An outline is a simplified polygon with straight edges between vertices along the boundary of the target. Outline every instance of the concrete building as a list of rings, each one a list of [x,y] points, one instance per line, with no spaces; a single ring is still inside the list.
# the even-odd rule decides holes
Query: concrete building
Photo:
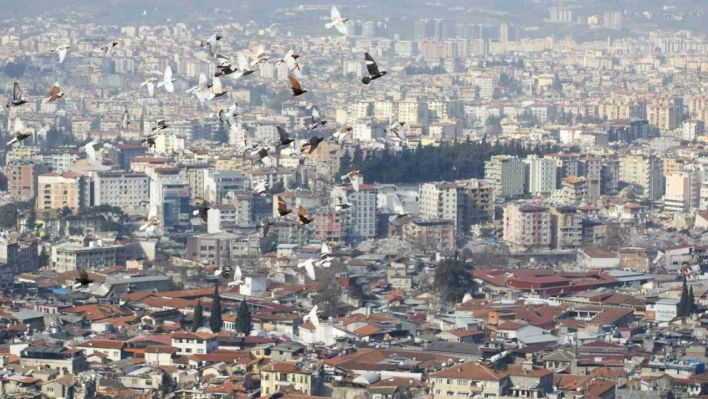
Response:
[[[552,240],[551,227],[551,215],[547,208],[543,207],[529,205],[522,203],[506,203],[504,209],[503,238],[510,245],[526,248],[548,248],[551,244]]]
[[[621,158],[620,163],[620,181],[638,186],[642,191],[638,197],[653,201],[659,199],[664,193],[665,186],[664,182],[663,167],[661,160],[654,156],[628,154]]]
[[[123,209],[136,209],[144,206],[144,203],[149,202],[150,198],[150,179],[145,173],[112,172],[102,172],[97,174],[94,184],[94,205],[109,205],[119,207]]]
[[[551,248],[561,250],[579,248],[582,244],[583,222],[583,215],[574,207],[552,207],[550,210]]]
[[[496,197],[502,199],[522,196],[524,194],[526,166],[524,162],[517,157],[505,156],[493,156],[490,161],[485,161],[485,179],[492,185]]]
[[[41,210],[56,209],[60,209],[67,207],[73,211],[77,211],[81,207],[88,206],[90,198],[87,198],[87,178],[72,172],[64,172],[60,174],[55,172],[51,172],[38,177],[38,192],[36,204],[36,208]]]
[[[25,368],[32,369],[40,369],[46,367],[58,371],[59,375],[64,376],[70,374],[78,375],[82,371],[88,370],[88,364],[82,350],[81,349],[67,348],[59,346],[53,346],[51,347],[28,347],[22,350],[20,354],[20,365]]]
[[[664,204],[665,210],[682,213],[686,213],[690,211],[692,205],[697,202],[693,195],[694,193],[692,189],[692,175],[687,172],[677,172],[666,177],[666,192],[664,198]]]
[[[536,155],[528,155],[525,161],[526,167],[526,191],[532,195],[549,194],[557,188],[557,184],[556,161],[549,159],[541,158]]]
[[[125,265],[126,255],[126,248],[121,245],[108,245],[104,244],[100,241],[90,241],[85,240],[82,242],[69,242],[56,245],[52,247],[51,259],[53,268],[62,273],[72,271],[79,268],[89,270],[87,269],[119,265]]]
[[[695,141],[699,137],[705,135],[705,122],[701,120],[690,120],[684,122],[682,128],[682,139],[690,141]]]
[[[239,262],[243,263],[245,259],[249,259],[258,256],[260,249],[258,239],[226,232],[219,232],[217,233],[194,235],[189,237],[187,243],[187,258],[191,260],[197,261],[217,267],[222,267],[227,261],[233,266]]]
[[[622,12],[618,11],[605,11],[603,18],[603,24],[606,29],[618,30],[622,30],[623,26],[622,21]]]
[[[428,250],[450,250],[455,248],[455,224],[450,220],[436,219],[438,220],[415,220],[403,226],[402,233],[403,240],[409,242],[416,248]]]
[[[172,347],[177,348],[177,354],[183,356],[191,356],[195,354],[207,354],[213,352],[218,348],[217,339],[217,335],[212,333],[202,332],[192,333],[194,332],[176,332],[171,335]]]
[[[460,181],[453,183],[424,183],[420,189],[420,216],[424,219],[434,220],[439,219],[449,220],[454,223],[457,234],[467,234],[471,225],[487,222],[493,218],[494,189],[483,181],[472,179],[468,181]]]
[[[506,392],[511,386],[511,382],[509,376],[506,372],[499,372],[473,361],[469,361],[461,364],[454,365],[451,367],[435,373],[430,374],[429,380],[431,384],[432,399],[444,399],[452,396],[457,397],[462,397],[467,396],[469,392],[473,392],[483,398],[498,398],[504,396]]]
[[[298,367],[295,363],[272,362],[261,368],[260,372],[261,376],[261,390],[264,395],[270,395],[281,390],[282,386],[288,386],[301,393],[309,396],[314,395],[318,392],[313,391],[312,374],[310,371]]]
[[[7,179],[8,188],[7,191],[9,195],[20,200],[32,200],[37,194],[37,190],[38,176],[45,173],[49,173],[50,169],[48,165],[29,162],[14,162],[6,165],[4,169],[4,173]]]
[[[350,186],[343,188],[346,194],[349,202],[354,206],[345,214],[346,240],[352,242],[360,242],[366,240],[375,238],[377,233],[376,228],[376,215],[378,187],[373,185],[364,184],[360,184],[358,193]]]
[[[189,225],[191,216],[191,209],[189,193],[190,189],[188,179],[179,174],[180,170],[175,168],[157,168],[151,176],[150,187],[150,201],[158,205],[158,212],[163,228],[168,229],[178,227],[185,227]]]
[[[230,193],[240,192],[245,190],[244,174],[239,171],[218,171],[210,170],[205,179],[205,190],[204,198],[209,201],[216,204],[223,204],[229,191]]]

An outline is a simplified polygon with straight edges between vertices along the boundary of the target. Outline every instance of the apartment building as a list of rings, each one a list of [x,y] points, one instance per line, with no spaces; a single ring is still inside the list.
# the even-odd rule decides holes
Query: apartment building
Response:
[[[190,356],[196,354],[207,354],[213,352],[218,348],[217,335],[212,333],[202,332],[192,333],[194,332],[174,332],[170,337],[172,342],[171,346],[177,349],[177,354],[183,356]]]
[[[620,160],[620,181],[638,186],[642,191],[638,197],[653,201],[659,199],[664,193],[665,186],[662,161],[656,157],[649,155],[630,155],[623,156]]]
[[[144,206],[144,203],[149,202],[150,196],[150,179],[145,173],[113,172],[102,172],[97,174],[94,184],[94,205],[109,205],[119,207],[125,209],[136,209]]]
[[[57,173],[56,171],[38,176],[38,192],[36,204],[36,208],[41,210],[54,209],[60,209],[67,207],[73,211],[77,211],[81,207],[89,205],[86,193],[86,187],[88,182],[86,177],[70,172]]]
[[[376,238],[376,214],[377,204],[378,186],[365,184],[360,184],[358,193],[350,185],[344,188],[349,202],[353,205],[345,215],[346,237],[347,241],[354,242],[360,242],[366,240]]]
[[[433,399],[466,398],[473,396],[478,396],[481,398],[497,398],[502,397],[511,386],[509,375],[505,372],[499,372],[478,363],[469,361],[429,375],[432,384],[431,391]]]
[[[20,200],[32,200],[37,194],[38,176],[49,172],[50,168],[48,165],[24,161],[26,162],[15,162],[7,164],[4,169],[4,173],[7,179],[8,188],[7,189],[8,194]]]
[[[692,189],[692,175],[687,172],[679,172],[666,176],[666,192],[664,198],[664,206],[666,210],[674,212],[685,213],[689,212],[692,206],[694,206],[698,202],[694,197],[695,192]]]
[[[528,205],[523,203],[506,203],[504,209],[503,238],[508,244],[528,249],[533,248],[548,248],[551,244],[552,240],[550,219],[551,219],[550,213],[548,209],[544,207]]]
[[[157,168],[151,176],[150,187],[150,201],[158,206],[158,212],[161,221],[164,228],[172,228],[185,226],[189,225],[192,211],[189,198],[190,189],[188,179],[180,175],[180,169],[174,168]]]
[[[551,248],[561,250],[579,248],[582,244],[583,222],[582,213],[578,212],[578,209],[574,207],[553,207],[549,209],[550,215],[551,239]]]
[[[441,219],[453,221],[457,234],[467,234],[471,225],[487,222],[493,218],[494,190],[490,185],[477,179],[473,179],[466,181],[460,181],[452,183],[424,183],[420,189],[420,216],[424,219],[432,220]]]
[[[93,241],[89,242],[85,240],[82,242],[68,242],[52,246],[52,252],[51,257],[52,265],[58,272],[62,273],[76,270],[77,269],[87,269],[118,265],[125,265],[126,255],[126,248],[121,245],[108,245],[98,241]]]
[[[427,250],[450,250],[455,248],[455,225],[452,220],[436,219],[431,220],[414,220],[403,226],[402,233],[402,239],[412,244],[415,248]]]
[[[506,156],[493,156],[490,161],[485,161],[485,179],[492,185],[496,197],[502,199],[523,196],[525,185],[526,164],[520,159],[516,157]]]
[[[317,393],[313,391],[312,378],[312,373],[299,367],[294,363],[276,362],[272,362],[260,369],[261,381],[261,390],[264,395],[269,395],[274,393],[280,391],[283,386],[290,386],[295,390],[305,395],[314,395]]]
[[[556,164],[555,160],[549,159],[541,158],[536,155],[528,155],[525,161],[526,167],[526,192],[534,195],[549,194],[557,188],[557,179]]]

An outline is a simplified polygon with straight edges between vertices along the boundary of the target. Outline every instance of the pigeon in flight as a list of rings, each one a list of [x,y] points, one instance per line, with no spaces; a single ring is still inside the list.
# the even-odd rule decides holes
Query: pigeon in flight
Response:
[[[331,18],[332,22],[326,24],[325,27],[328,29],[335,27],[338,31],[344,35],[348,35],[348,30],[346,24],[346,22],[350,20],[347,18],[342,18],[340,13],[336,7],[332,5],[331,14]]]
[[[6,108],[9,108],[15,106],[20,106],[26,104],[27,102],[23,97],[23,93],[18,82],[14,82],[12,96],[7,103]]]
[[[141,231],[145,231],[149,234],[154,232],[155,228],[160,224],[158,217],[158,209],[156,204],[151,204],[149,212],[147,218],[147,222],[138,229]]]
[[[121,121],[118,125],[119,127],[123,129],[127,129],[128,125],[131,123],[128,110],[127,107],[124,111]]]
[[[105,56],[109,56],[111,55],[114,48],[119,45],[119,41],[112,41],[101,47],[101,51],[103,52]]]
[[[336,140],[339,145],[341,145],[348,139],[352,132],[353,128],[349,127],[343,127],[338,130],[338,131],[334,133],[332,137]]]
[[[300,67],[297,61],[299,55],[292,54],[294,50],[290,49],[283,58],[276,63],[276,67],[280,65],[281,63],[285,63],[288,69],[295,77],[299,79],[303,78],[303,77],[300,71]]]
[[[266,178],[261,178],[256,185],[252,192],[260,196],[264,196],[266,195],[267,187],[268,187],[267,180]]]
[[[344,191],[341,187],[335,187],[332,191],[332,195],[335,200],[335,211],[339,212],[350,208],[353,206],[348,200],[346,195]]]
[[[291,138],[290,137],[285,129],[280,126],[276,126],[279,136],[279,142],[276,146],[286,146],[293,142],[295,140]]]
[[[152,128],[152,132],[155,133],[168,128],[169,126],[168,124],[167,126],[165,119],[160,119],[156,121],[156,123],[155,127]]]
[[[368,85],[372,81],[377,79],[387,74],[387,71],[380,71],[376,63],[372,57],[367,53],[365,53],[365,59],[367,70],[369,76],[362,77],[362,83]]]
[[[324,242],[322,244],[321,250],[320,261],[317,262],[317,266],[321,267],[328,268],[331,266],[332,253],[328,245]]]
[[[282,217],[286,216],[291,213],[292,213],[292,209],[287,208],[287,204],[284,199],[280,196],[276,196],[278,204],[278,213],[280,217]]]
[[[266,63],[269,58],[269,57],[265,51],[265,47],[261,44],[257,47],[256,58],[251,64],[251,67],[255,67],[257,65]]]
[[[317,315],[318,310],[318,306],[316,304],[310,311],[307,315],[303,316],[303,321],[307,320],[311,323],[312,323],[315,328],[315,330],[319,329],[320,325],[320,323],[319,319]]]
[[[23,123],[18,116],[15,120],[13,129],[14,137],[11,141],[7,142],[8,146],[13,144],[18,143],[30,137],[32,133],[26,129]]]
[[[157,78],[153,77],[152,77],[141,83],[141,86],[147,86],[148,93],[150,97],[154,97],[154,92],[155,86],[157,82]]]
[[[300,226],[310,224],[313,220],[314,219],[310,218],[308,213],[306,209],[300,205],[298,208],[298,218],[296,222],[296,225]]]
[[[304,152],[305,150],[307,154],[312,154],[318,146],[324,139],[318,136],[313,136],[306,142],[302,145]]]
[[[342,181],[343,180],[348,180],[352,185],[353,189],[357,192],[359,191],[359,185],[358,176],[359,176],[361,172],[359,170],[355,170],[350,172],[345,175],[341,176]]]
[[[235,80],[241,77],[247,76],[255,72],[250,66],[246,57],[241,51],[237,55],[237,59],[238,73],[234,76]]]
[[[218,71],[213,76],[218,77],[232,74],[238,71],[238,68],[232,65],[231,61],[227,57],[217,53],[216,57],[218,62],[217,67]]]
[[[208,52],[213,57],[216,55],[219,42],[223,37],[215,33],[207,39],[201,41],[201,47],[206,47]]]
[[[228,262],[225,262],[220,268],[215,271],[214,275],[218,277],[222,277],[227,280],[229,280],[231,276],[231,274],[233,270]],[[240,277],[239,275],[239,279],[240,281]],[[239,271],[240,273],[240,268]]]
[[[67,54],[68,48],[71,46],[68,44],[63,44],[51,51],[53,53],[57,53],[59,57],[59,63],[63,63],[64,60]]]
[[[236,119],[235,119],[238,114],[236,113],[237,105],[236,103],[233,103],[227,110],[221,109],[218,114],[218,117],[221,123],[226,122],[230,128],[236,124]]]
[[[158,136],[155,134],[151,134],[141,138],[141,143],[147,143],[149,148],[152,148],[156,146],[155,138]]]
[[[264,218],[261,223],[257,226],[258,229],[262,229],[262,237],[264,238],[268,235],[271,225],[272,227],[272,223],[268,218]]]
[[[209,209],[208,203],[205,199],[198,198],[194,200],[194,205],[197,209],[193,211],[193,215],[197,216],[198,215],[203,222],[207,222],[208,218],[208,212],[210,208]]]
[[[64,95],[60,88],[59,83],[54,83],[54,84],[50,90],[49,97],[42,101],[45,103],[51,102],[55,102],[59,99],[63,97]]]
[[[301,156],[302,154],[302,149],[300,141],[298,137],[297,132],[293,140],[293,148],[291,153],[291,157],[296,158]]]
[[[388,219],[392,222],[396,221],[411,215],[407,212],[406,212],[397,194],[393,194],[392,200],[394,212],[397,213],[390,218]]]
[[[75,279],[76,285],[75,283],[75,288],[79,288],[88,286],[89,284],[93,282],[93,280],[89,279],[88,273],[84,270],[82,269],[78,269],[79,277]]]
[[[272,165],[272,161],[269,153],[269,149],[267,148],[261,148],[261,149],[257,151],[252,155],[257,155],[258,159],[264,166],[269,167]]]
[[[314,257],[301,262],[298,263],[298,268],[302,268],[304,267],[307,273],[311,280],[315,280],[316,278],[314,267],[315,261]]]
[[[300,82],[294,77],[292,76],[288,76],[289,79],[291,83],[291,89],[293,93],[289,96],[294,97],[304,94],[308,92],[308,90],[302,89]]]
[[[316,106],[312,106],[311,117],[311,123],[308,128],[309,130],[313,130],[318,127],[325,126],[327,122],[327,121],[322,119]]]
[[[404,128],[405,122],[394,122],[388,129],[388,131],[394,134],[399,140],[403,141],[407,141],[407,139]]]
[[[284,62],[287,66],[288,64],[288,60],[292,60],[296,65],[296,61],[299,57],[299,55],[294,54],[294,52],[291,48],[281,59],[277,61],[275,66],[277,67]]]
[[[174,92],[174,88],[173,83],[177,80],[172,78],[172,70],[170,66],[168,65],[165,70],[162,81],[157,83],[157,87],[159,88],[164,86],[165,90],[170,93]]]
[[[95,163],[96,161],[96,152],[95,145],[99,142],[95,140],[92,140],[92,141],[85,145],[84,148],[90,163]]]

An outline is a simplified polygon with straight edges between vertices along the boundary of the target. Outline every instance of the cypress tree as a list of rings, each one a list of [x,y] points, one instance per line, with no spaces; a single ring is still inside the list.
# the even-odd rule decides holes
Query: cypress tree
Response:
[[[215,284],[214,294],[211,309],[211,313],[209,323],[211,330],[215,333],[220,332],[222,324],[222,316],[221,311],[220,298],[218,288],[218,284]]]
[[[687,316],[686,313],[688,298],[689,293],[685,277],[684,276],[682,291],[679,304],[678,303],[677,312],[677,316],[679,317],[683,317]]]
[[[685,317],[687,317],[692,316],[695,312],[696,308],[695,299],[693,291],[693,287],[690,287],[688,298],[686,302],[686,310],[684,311]]]
[[[244,336],[249,336],[253,328],[252,323],[251,314],[246,302],[244,298],[241,302],[237,315],[236,330],[240,333],[244,334]]]
[[[194,332],[196,332],[199,328],[203,326],[203,308],[200,301],[196,304],[195,310],[193,315],[192,330]]]

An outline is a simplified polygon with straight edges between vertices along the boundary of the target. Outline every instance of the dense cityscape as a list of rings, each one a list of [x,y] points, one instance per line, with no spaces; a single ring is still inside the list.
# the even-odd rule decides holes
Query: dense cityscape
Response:
[[[0,119],[0,397],[17,399],[162,398],[189,399],[506,399],[708,399],[708,93],[708,32],[703,21],[708,5],[689,0],[643,1],[510,0],[489,4],[480,1],[303,3],[276,0],[239,4],[216,0],[209,3],[57,0],[51,4],[8,4],[0,10],[0,96],[7,102]]]

